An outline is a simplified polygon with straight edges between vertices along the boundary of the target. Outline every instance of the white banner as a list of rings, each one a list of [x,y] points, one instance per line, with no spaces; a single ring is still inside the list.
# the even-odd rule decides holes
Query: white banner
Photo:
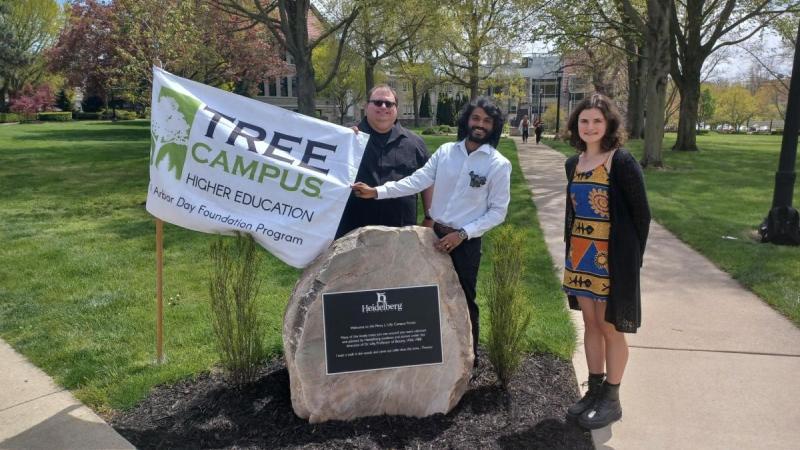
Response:
[[[208,233],[231,234],[237,231],[250,234],[266,249],[291,266],[302,267],[307,265],[332,242],[369,136],[346,128],[175,76],[154,67],[152,106],[150,172],[147,211],[165,221],[185,228]]]

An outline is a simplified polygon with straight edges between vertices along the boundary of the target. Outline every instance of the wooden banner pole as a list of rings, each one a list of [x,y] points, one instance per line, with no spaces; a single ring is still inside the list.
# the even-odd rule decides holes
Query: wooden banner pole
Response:
[[[157,364],[163,363],[163,220],[156,218],[156,279],[157,301],[156,334],[156,346]]]

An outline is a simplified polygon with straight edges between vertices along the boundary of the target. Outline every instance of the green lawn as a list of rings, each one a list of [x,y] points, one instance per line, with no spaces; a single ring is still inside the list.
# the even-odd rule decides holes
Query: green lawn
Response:
[[[165,365],[154,365],[155,280],[154,221],[144,209],[148,182],[149,122],[88,122],[0,126],[0,186],[4,195],[0,210],[0,336],[97,411],[131,407],[153,386],[198,374],[211,368],[217,360],[208,314],[207,250],[214,237],[165,224]],[[531,349],[569,358],[575,346],[575,337],[537,221],[535,211],[518,166],[513,142],[505,140],[500,149],[514,162],[513,197],[508,220],[527,234],[529,269],[524,280],[537,314],[529,332]],[[281,352],[280,332],[284,306],[300,272],[267,255],[261,269],[264,274],[259,302],[266,325],[266,345],[273,355]],[[432,150],[454,136],[425,137]]]
[[[712,134],[698,136],[699,152],[682,152],[664,151],[665,170],[646,170],[646,179],[649,198],[654,219],[708,258],[795,323],[800,327],[800,248],[758,243],[754,238],[755,230],[768,213],[771,205],[782,136]],[[565,143],[548,140],[544,142],[565,154],[573,154],[574,150]],[[626,145],[637,157],[641,157],[643,142],[636,140]],[[675,133],[668,133],[664,141],[664,149],[670,149],[675,140]],[[800,205],[800,183],[795,183],[794,206]]]

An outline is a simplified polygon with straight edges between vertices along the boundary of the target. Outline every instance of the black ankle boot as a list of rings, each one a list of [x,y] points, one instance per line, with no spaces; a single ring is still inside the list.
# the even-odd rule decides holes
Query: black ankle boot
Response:
[[[602,391],[602,387],[605,374],[589,374],[588,385],[588,390],[580,400],[568,408],[566,415],[567,421],[575,422],[582,413],[593,406]]]
[[[600,396],[593,406],[582,413],[578,419],[578,422],[581,427],[592,430],[602,428],[622,418],[622,411],[619,399],[619,384],[613,385],[604,382],[602,388],[602,392]]]

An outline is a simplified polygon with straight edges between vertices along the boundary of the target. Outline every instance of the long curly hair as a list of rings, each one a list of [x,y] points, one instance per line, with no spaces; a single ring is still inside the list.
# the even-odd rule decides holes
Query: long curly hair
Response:
[[[503,112],[487,97],[478,97],[464,107],[457,122],[458,128],[458,134],[457,139],[460,141],[466,138],[469,134],[469,128],[468,126],[469,118],[475,108],[480,107],[493,119],[493,128],[489,136],[488,143],[493,147],[497,147],[501,136],[505,121]]]
[[[606,130],[601,142],[601,152],[607,152],[616,149],[622,146],[626,139],[624,128],[622,126],[622,117],[613,101],[601,94],[595,93],[579,102],[571,113],[567,122],[570,144],[580,152],[586,151],[586,144],[580,137],[578,130],[578,119],[580,114],[585,110],[595,108],[599,110],[603,115],[606,121]]]

